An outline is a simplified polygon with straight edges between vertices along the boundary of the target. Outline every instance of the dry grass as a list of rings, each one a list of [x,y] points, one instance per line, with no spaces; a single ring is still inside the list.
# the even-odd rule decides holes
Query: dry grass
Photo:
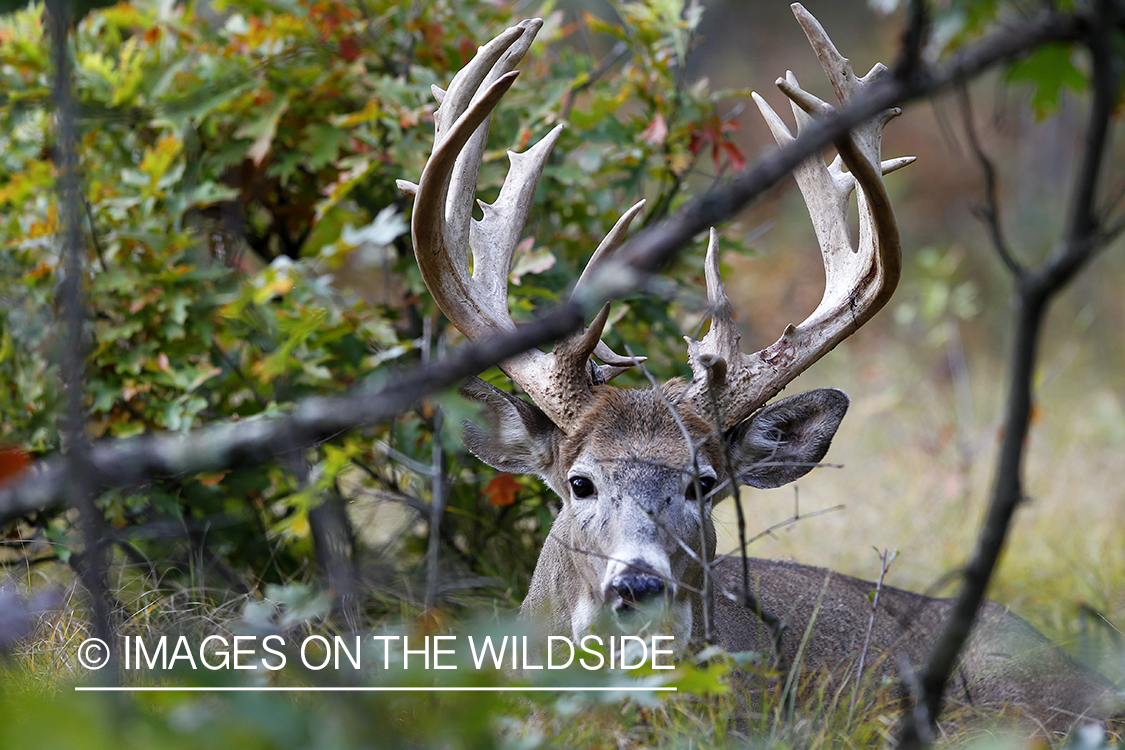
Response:
[[[792,516],[798,499],[801,514],[844,503],[844,510],[800,521],[754,543],[751,555],[768,558],[789,558],[874,580],[880,572],[876,548],[900,551],[886,581],[892,586],[944,596],[955,591],[955,572],[969,555],[989,497],[1005,384],[996,352],[975,352],[967,356],[972,413],[958,413],[955,385],[933,353],[901,340],[846,343],[792,387],[793,391],[829,385],[848,391],[853,403],[826,459],[843,468],[821,468],[792,486],[764,492],[745,490],[742,498],[752,533]],[[1026,482],[1029,501],[1019,511],[990,595],[1078,653],[1085,604],[1104,614],[1119,627],[1125,626],[1125,425],[1125,398],[1118,373],[1107,371],[1071,347],[1047,351],[1039,382],[1039,404],[1028,448]],[[738,546],[733,504],[719,508],[720,550]],[[1111,678],[1125,678],[1125,664],[1119,660],[1096,665]],[[1089,625],[1096,644],[1110,640],[1104,627]]]

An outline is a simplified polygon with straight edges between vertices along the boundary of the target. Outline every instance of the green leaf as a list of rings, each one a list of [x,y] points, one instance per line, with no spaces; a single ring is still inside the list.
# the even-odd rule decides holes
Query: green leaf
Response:
[[[346,147],[350,137],[349,132],[331,125],[322,123],[314,123],[306,128],[300,148],[308,157],[306,167],[316,172],[336,161],[342,148]]]
[[[1041,47],[1028,56],[1014,63],[1008,70],[1007,77],[1010,81],[1030,83],[1035,88],[1031,100],[1031,105],[1039,120],[1057,110],[1063,88],[1068,88],[1076,92],[1082,91],[1086,86],[1086,77],[1072,62],[1073,46],[1058,43]]]
[[[237,129],[234,135],[239,138],[252,138],[253,142],[247,151],[246,156],[259,166],[269,152],[281,115],[289,108],[289,97],[282,97],[266,108],[264,112],[258,119],[244,124]]]

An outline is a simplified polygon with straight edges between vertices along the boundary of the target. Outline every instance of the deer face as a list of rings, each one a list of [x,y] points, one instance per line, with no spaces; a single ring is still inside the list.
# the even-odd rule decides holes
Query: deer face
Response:
[[[674,629],[691,630],[690,592],[701,589],[702,568],[692,559],[706,547],[712,556],[715,542],[710,512],[723,463],[720,442],[709,425],[688,409],[673,413],[669,396],[663,390],[629,391],[606,387],[575,432],[561,440],[552,485],[564,502],[564,518],[558,541],[572,548],[583,583],[584,603],[573,612],[571,627],[575,635],[585,631],[599,614],[609,613],[625,621],[627,627],[636,627],[640,610],[670,615]]]
[[[484,406],[481,424],[466,424],[467,444],[480,459],[501,470],[540,475],[564,502],[534,577],[562,579],[557,586],[538,581],[539,588],[559,591],[552,601],[536,604],[577,639],[602,617],[611,617],[623,631],[638,632],[656,616],[680,638],[686,638],[692,630],[692,598],[703,589],[701,557],[714,557],[715,535],[711,514],[714,503],[729,494],[735,482],[760,488],[779,486],[807,473],[824,455],[849,403],[843,392],[827,389],[808,392],[778,402],[726,433],[720,433],[689,404],[680,401],[684,388],[677,380],[655,390],[624,390],[608,386],[598,387],[594,402],[570,434],[564,433],[531,404],[476,380],[462,391]]]

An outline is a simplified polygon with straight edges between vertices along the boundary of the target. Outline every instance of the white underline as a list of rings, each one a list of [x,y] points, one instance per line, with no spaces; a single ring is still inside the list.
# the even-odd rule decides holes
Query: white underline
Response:
[[[579,686],[563,687],[490,687],[478,686],[456,687],[417,686],[389,687],[349,687],[345,686],[309,687],[265,686],[260,687],[244,686],[233,687],[171,686],[144,686],[132,687],[122,686],[88,687],[77,686],[73,689],[77,692],[639,692],[675,692],[679,688],[672,686],[661,686],[583,687]]]

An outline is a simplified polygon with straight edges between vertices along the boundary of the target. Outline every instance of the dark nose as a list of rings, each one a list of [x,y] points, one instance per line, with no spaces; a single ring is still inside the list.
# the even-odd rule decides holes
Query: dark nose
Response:
[[[657,576],[637,571],[629,571],[614,578],[612,582],[612,590],[626,602],[635,604],[649,601],[663,594],[665,587],[663,579]]]

